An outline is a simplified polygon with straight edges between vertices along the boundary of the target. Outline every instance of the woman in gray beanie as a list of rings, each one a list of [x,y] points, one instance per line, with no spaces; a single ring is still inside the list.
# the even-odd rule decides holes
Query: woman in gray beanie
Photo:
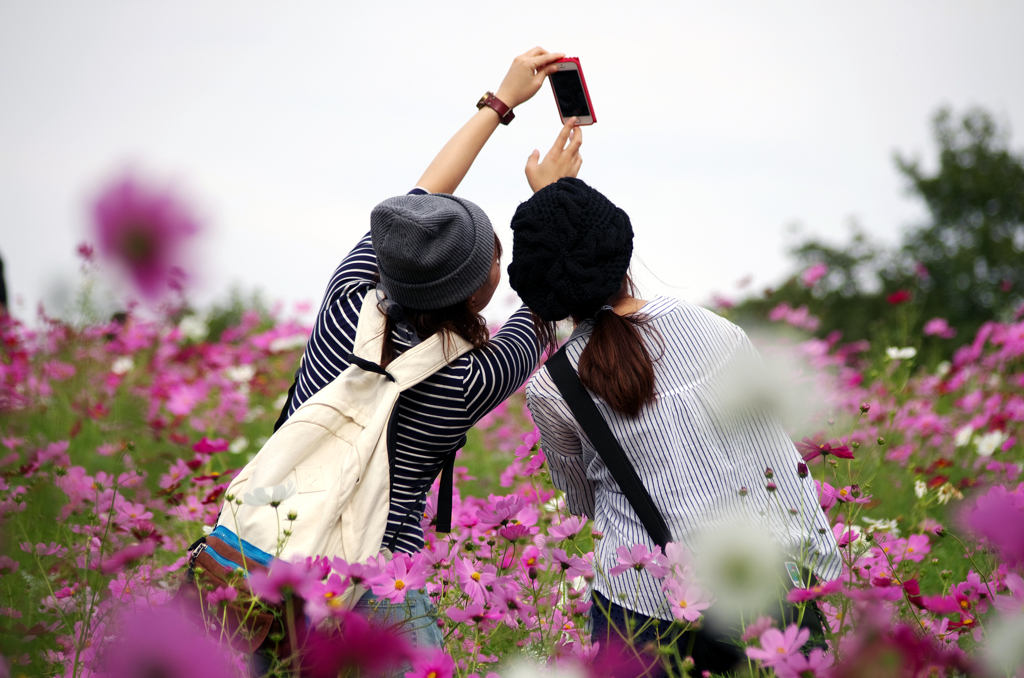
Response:
[[[646,567],[629,567],[614,577],[609,573],[620,564],[619,553],[640,543],[652,551],[669,542],[679,542],[695,553],[699,538],[763,510],[765,531],[824,580],[837,578],[842,568],[836,543],[812,482],[798,476],[799,455],[775,416],[722,407],[723,377],[756,360],[756,353],[741,329],[709,311],[666,296],[640,300],[628,274],[634,233],[628,215],[596,190],[577,178],[563,178],[538,190],[532,198],[520,205],[513,218],[513,260],[509,267],[510,284],[541,319],[550,323],[571,317],[576,327],[567,342],[527,384],[527,403],[540,433],[553,484],[565,491],[568,511],[590,517],[603,537],[596,545],[591,614],[594,639],[605,648],[628,636],[636,649],[652,644],[675,645],[678,658],[691,654],[697,666],[691,671],[727,672],[744,657],[735,644],[703,631],[679,635],[672,610],[707,602],[708,596],[686,599],[695,590],[667,588]],[[603,420],[637,478],[632,480],[603,442],[599,453],[592,440],[603,440],[593,422]],[[779,506],[805,508],[797,517],[778,510]],[[585,405],[592,400],[597,409],[588,416]],[[775,476],[766,488],[765,468]],[[809,612],[804,618],[808,626],[816,619]],[[635,490],[637,479],[649,496]]]
[[[500,279],[501,246],[486,214],[475,203],[453,194],[498,124],[509,122],[511,109],[533,97],[561,55],[535,48],[516,58],[495,95],[487,94],[470,120],[444,146],[409,194],[383,200],[370,214],[370,231],[343,260],[330,281],[279,425],[306,400],[337,377],[349,364],[361,307],[366,294],[376,294],[386,318],[384,349],[379,362],[385,369],[399,354],[436,333],[457,334],[475,347],[401,395],[395,413],[397,444],[393,461],[390,508],[384,542],[397,551],[416,553],[425,545],[421,520],[428,510],[425,499],[435,477],[465,441],[465,434],[475,423],[523,385],[539,361],[541,346],[530,310],[522,307],[492,338],[480,313],[489,302]],[[564,176],[574,176],[580,167],[579,148],[583,137],[569,123],[560,132],[552,149],[541,162],[536,151],[527,162],[527,177],[531,182],[548,183]],[[441,645],[441,632],[428,616],[429,598],[416,590],[408,596],[403,610],[392,611],[389,623],[413,618],[412,641],[421,645]],[[375,601],[369,593],[360,604],[388,609],[387,601]]]

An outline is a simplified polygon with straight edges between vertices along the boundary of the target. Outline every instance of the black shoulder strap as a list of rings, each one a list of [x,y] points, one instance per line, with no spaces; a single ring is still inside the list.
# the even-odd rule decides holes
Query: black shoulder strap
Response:
[[[599,455],[618,484],[655,543],[664,548],[671,539],[671,534],[661,514],[611,430],[597,408],[590,394],[583,386],[576,371],[571,365],[564,347],[549,357],[545,364],[556,386],[583,430],[594,445]]]

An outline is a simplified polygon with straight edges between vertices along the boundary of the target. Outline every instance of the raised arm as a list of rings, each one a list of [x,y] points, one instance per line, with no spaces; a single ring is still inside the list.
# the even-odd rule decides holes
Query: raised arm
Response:
[[[418,186],[432,193],[454,193],[479,153],[500,122],[497,112],[488,106],[478,110],[462,128],[448,141],[428,167],[417,183]],[[538,46],[515,58],[495,96],[512,109],[530,99],[539,89],[546,77],[557,70],[556,61],[565,55],[560,53],[550,53]]]

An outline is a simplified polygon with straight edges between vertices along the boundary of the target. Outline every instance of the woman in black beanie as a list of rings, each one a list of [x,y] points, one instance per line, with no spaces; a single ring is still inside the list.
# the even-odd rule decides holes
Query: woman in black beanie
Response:
[[[658,547],[647,527],[653,525],[660,543],[677,542],[693,552],[700,535],[718,531],[751,512],[764,510],[766,531],[785,549],[824,580],[837,578],[842,565],[829,523],[819,508],[814,484],[798,477],[799,454],[775,417],[736,412],[724,418],[720,399],[722,378],[757,356],[743,330],[709,311],[669,297],[639,298],[628,273],[634,233],[627,213],[578,178],[564,178],[540,188],[513,216],[513,260],[508,269],[511,285],[542,322],[551,323],[570,317],[576,327],[564,346],[527,384],[527,403],[541,436],[553,484],[564,491],[568,511],[594,519],[594,530],[604,535],[596,544],[591,614],[594,640],[606,648],[620,638],[629,638],[636,649],[659,643],[678,658],[691,654],[700,671],[725,672],[743,658],[741,648],[704,631],[680,634],[671,623],[685,611],[687,621],[699,617],[692,610],[707,607],[709,594],[693,597],[697,587],[664,585],[647,567],[621,567],[618,553],[639,543],[654,552]],[[578,422],[573,411],[583,400],[591,400],[650,498],[634,502],[642,493],[631,490],[628,475],[610,469],[615,456],[603,442],[600,454],[591,439],[602,439],[585,414]],[[586,389],[570,407],[561,388],[576,378]],[[777,507],[814,507],[795,518]],[[764,468],[774,468],[774,482],[766,489]],[[657,510],[643,508],[646,500]]]

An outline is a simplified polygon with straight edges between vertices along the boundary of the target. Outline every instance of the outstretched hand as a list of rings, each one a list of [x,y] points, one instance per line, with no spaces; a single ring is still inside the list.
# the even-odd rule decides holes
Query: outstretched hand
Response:
[[[559,133],[554,144],[542,161],[538,161],[540,154],[538,150],[534,150],[527,160],[525,171],[529,184],[534,192],[564,177],[576,177],[582,164],[582,158],[579,152],[582,142],[582,129],[575,126],[576,118],[570,118]]]
[[[498,89],[495,96],[508,106],[513,108],[526,101],[536,94],[547,76],[557,71],[557,66],[554,62],[564,57],[564,53],[550,53],[540,47],[536,47],[515,58],[509,70]]]

